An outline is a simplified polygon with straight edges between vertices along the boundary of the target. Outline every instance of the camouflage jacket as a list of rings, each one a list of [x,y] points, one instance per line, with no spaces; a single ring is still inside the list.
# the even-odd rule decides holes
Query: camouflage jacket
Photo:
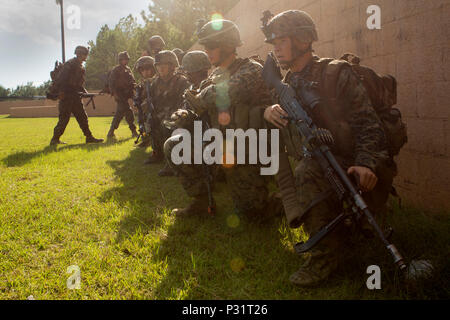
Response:
[[[58,94],[63,93],[65,97],[79,97],[78,92],[86,92],[84,87],[85,79],[85,69],[80,61],[76,57],[69,60],[64,64],[60,73],[57,79],[56,79],[54,91],[58,93]]]
[[[207,110],[211,124],[211,127],[223,130],[229,128],[240,128],[244,129],[253,128],[260,128],[263,123],[263,117],[264,109],[270,104],[271,100],[270,93],[266,86],[261,74],[262,66],[254,60],[238,58],[226,69],[216,68],[210,75],[200,86],[201,91],[197,94],[196,98],[201,100],[201,104],[204,110],[200,107],[197,113],[201,113]],[[225,118],[221,117],[225,113],[229,114]]]
[[[154,78],[149,78],[151,79],[142,79],[136,86],[133,102],[134,106],[138,109],[138,120],[139,124],[143,124],[145,121],[146,117],[148,113],[147,97],[146,88],[146,83],[148,82],[150,86]]]
[[[136,84],[134,77],[130,68],[127,66],[117,65],[119,66],[114,67],[111,72],[109,78],[109,88],[112,95],[117,95],[121,99],[128,99],[133,97],[133,92],[135,88]]]
[[[189,84],[187,79],[183,76],[178,74],[174,74],[168,81],[163,81],[158,75],[153,79],[150,86],[150,92],[155,110],[154,116],[161,121],[165,119],[169,119],[172,113],[178,109],[182,105],[183,99],[183,95],[184,91],[188,88]]]
[[[330,103],[327,96],[323,79],[323,68],[318,57],[314,56],[313,60],[300,72],[294,73],[288,73],[283,81],[290,84],[296,90],[299,77],[311,81],[317,82],[322,96],[325,102],[323,112],[318,115],[311,112],[310,116],[317,125],[329,129],[333,135],[336,144],[332,147],[332,152],[341,160],[341,164],[345,167],[354,165],[367,167],[375,172],[379,165],[389,159],[385,134],[380,119],[373,108],[366,91],[361,81],[351,69],[350,65],[342,69],[337,78],[336,87],[336,95],[337,99],[335,103]],[[285,128],[281,130],[281,136],[286,146],[289,155],[299,160],[303,155],[302,139],[292,123]],[[332,121],[324,122],[320,115],[326,114]],[[324,125],[325,122],[332,125]]]

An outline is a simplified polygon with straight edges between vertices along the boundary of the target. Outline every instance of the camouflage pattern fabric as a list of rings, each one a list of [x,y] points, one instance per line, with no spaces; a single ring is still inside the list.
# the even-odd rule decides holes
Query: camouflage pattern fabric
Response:
[[[380,120],[372,106],[364,87],[354,73],[348,68],[344,68],[339,76],[336,84],[338,96],[338,103],[334,106],[329,105],[330,109],[334,107],[339,110],[332,110],[334,119],[338,126],[345,134],[339,137],[340,132],[333,132],[338,138],[332,150],[345,171],[350,166],[362,166],[367,167],[374,171],[379,179],[375,189],[363,195],[370,208],[376,216],[377,220],[384,218],[386,211],[386,202],[390,192],[395,171],[395,163],[389,158],[385,136]],[[342,205],[332,191],[330,186],[317,162],[307,154],[302,154],[302,139],[292,125],[281,130],[281,135],[290,156],[300,160],[294,172],[297,196],[302,210],[305,214],[303,220],[305,230],[310,236],[317,232],[344,210]],[[290,279],[296,283],[307,284],[326,279],[337,266],[337,254],[344,241],[345,234],[342,225],[330,234],[311,250],[305,263]],[[313,61],[299,73],[288,73],[284,81],[289,82],[295,89],[299,77],[318,82],[321,87],[322,69],[319,57],[314,57]],[[314,121],[319,124],[322,119],[318,119],[313,117]]]
[[[71,97],[67,97],[59,101],[58,107],[59,113],[59,120],[54,130],[54,134],[53,138],[58,139],[62,136],[70,120],[71,114],[73,114],[85,136],[88,137],[93,136],[89,128],[88,117],[86,113],[80,97],[78,96],[73,96]]]
[[[210,120],[210,126],[223,131],[228,128],[241,128],[245,130],[251,127],[259,128],[259,124],[262,123],[262,113],[264,109],[270,102],[270,95],[263,81],[261,74],[262,65],[248,59],[237,59],[228,69],[224,70],[220,68],[215,69],[208,78],[200,84],[200,89],[194,99],[201,100],[202,109],[193,107],[198,114],[202,115],[202,112],[206,112]],[[261,215],[267,209],[268,199],[267,178],[260,175],[260,167],[256,165],[235,165],[223,167],[230,192],[237,212],[249,216]],[[164,150],[167,160],[174,170],[178,172],[180,181],[189,196],[198,198],[207,194],[202,165],[173,164],[170,157],[173,146],[177,144],[176,138],[172,137],[165,143]],[[220,112],[228,112],[231,116],[228,124],[219,122],[219,116]],[[218,166],[214,165],[212,171],[217,171]],[[256,122],[254,118],[259,118]]]
[[[134,77],[131,70],[128,66],[118,65],[112,69],[109,79],[109,87],[112,95],[118,96],[121,100],[125,100],[129,99],[133,97],[133,92],[135,88],[136,84]]]
[[[74,115],[85,136],[88,137],[92,135],[89,127],[87,114],[86,113],[79,93],[86,91],[84,87],[85,77],[85,70],[81,63],[76,57],[66,62],[63,66],[60,74],[55,84],[55,91],[62,96],[58,104],[59,116],[59,120],[54,130],[54,139],[58,139],[63,135],[72,114]]]
[[[160,150],[154,150],[157,152],[163,153],[163,148],[164,142],[171,136],[171,131],[165,127],[163,121],[165,120],[169,120],[171,114],[179,108],[183,101],[183,93],[188,88],[189,84],[187,80],[184,76],[175,73],[169,80],[164,81],[158,76],[151,82],[150,89],[150,94],[152,98],[152,102],[155,109],[152,115],[152,139],[155,146]]]
[[[125,100],[119,99],[117,100],[116,101],[117,105],[115,114],[113,120],[111,124],[111,128],[112,130],[116,130],[119,126],[120,123],[125,116],[125,118],[131,131],[137,130],[136,129],[136,127],[134,123],[134,115],[132,110],[129,104],[128,100]]]
[[[62,93],[65,97],[71,96],[72,97],[77,97],[79,92],[85,92],[84,86],[85,78],[85,69],[80,61],[76,58],[72,58],[65,63],[64,64],[55,84],[55,91],[58,95]]]

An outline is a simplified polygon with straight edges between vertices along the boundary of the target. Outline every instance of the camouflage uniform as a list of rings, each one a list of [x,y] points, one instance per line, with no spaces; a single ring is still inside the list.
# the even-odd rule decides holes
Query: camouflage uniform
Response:
[[[116,112],[111,125],[110,132],[117,129],[124,116],[131,130],[134,134],[136,131],[136,127],[134,123],[134,116],[130,106],[128,100],[133,97],[133,94],[136,84],[134,77],[131,70],[128,66],[118,65],[112,71],[109,80],[109,87],[111,91],[111,94],[115,96],[116,104],[117,102]]]
[[[170,137],[171,131],[165,127],[163,121],[169,119],[172,113],[179,108],[183,101],[182,97],[185,90],[188,88],[189,84],[186,78],[179,74],[174,74],[171,78],[165,81],[158,76],[155,77],[150,86],[150,94],[152,98],[152,102],[155,109],[152,116],[152,123],[147,125],[152,125],[152,138],[155,150],[155,152],[162,155],[164,142]]]
[[[264,107],[270,103],[270,96],[261,76],[262,66],[253,60],[237,58],[226,70],[217,67],[201,85],[202,90],[197,93],[195,99],[200,100],[204,110],[198,109],[198,113],[206,112],[211,127],[221,130],[224,135],[226,129],[235,129],[240,128],[244,130],[251,128],[259,128],[258,124],[262,122],[262,114]],[[260,175],[260,167],[256,165],[235,165],[222,167],[232,196],[235,208],[238,213],[245,214],[252,216],[259,215],[267,209],[268,199],[267,179]],[[207,191],[202,165],[193,165],[183,164],[176,166],[171,161],[170,155],[173,145],[177,143],[169,139],[165,146],[166,157],[171,165],[179,174],[180,181],[189,196],[196,198],[205,198]],[[219,123],[219,112],[229,112],[231,119],[230,123],[226,125]]]
[[[378,181],[375,189],[363,195],[372,211],[379,216],[385,212],[385,206],[392,184],[395,168],[388,154],[386,140],[381,122],[371,104],[364,86],[350,68],[345,68],[340,72],[336,85],[339,101],[339,112],[334,113],[341,132],[334,132],[329,127],[335,137],[336,143],[332,150],[344,170],[352,166],[361,166],[369,168],[377,175]],[[286,129],[281,130],[281,136],[286,145],[289,155],[300,161],[294,172],[297,197],[299,201],[304,224],[304,230],[311,235],[316,233],[334,218],[343,210],[342,205],[334,194],[318,163],[309,156],[301,154],[302,146],[302,140],[294,126],[290,124]],[[341,231],[337,230],[326,237],[321,243],[311,250],[311,255],[307,262],[317,274],[317,279],[324,278],[336,268],[339,249],[343,241]],[[287,74],[285,81],[295,88],[297,76],[309,80],[321,82],[321,68],[319,60],[317,57],[299,74]]]
[[[331,150],[344,170],[352,166],[367,167],[375,173],[378,179],[376,186],[371,192],[364,193],[363,196],[373,213],[380,215],[385,212],[387,199],[392,186],[395,165],[389,156],[385,134],[380,120],[369,99],[365,87],[349,65],[344,66],[340,71],[333,89],[335,100],[330,97],[330,84],[324,82],[324,72],[330,60],[314,57],[300,72],[288,73],[283,81],[290,84],[297,91],[300,78],[316,82],[320,93],[326,104],[326,108],[322,113],[311,111],[313,120],[319,127],[329,129],[335,140]],[[309,235],[314,235],[345,209],[336,196],[317,161],[304,150],[304,142],[294,124],[290,123],[281,130],[282,143],[281,150],[286,148],[288,155],[299,161],[294,173],[296,198],[300,209],[297,216],[287,217],[291,226],[298,227],[302,221],[304,229]],[[293,283],[306,286],[313,285],[326,278],[336,269],[338,255],[344,242],[345,233],[342,226],[328,235],[310,251],[304,264],[290,279]],[[314,24],[310,16],[303,12],[294,9],[280,14],[272,19],[268,26],[263,27],[267,42],[271,43],[277,37],[287,36],[295,37],[302,33],[303,40],[309,42],[318,40]]]
[[[74,115],[83,133],[87,137],[92,137],[92,134],[89,128],[88,117],[86,113],[79,92],[87,92],[84,87],[85,77],[85,70],[81,62],[76,57],[66,62],[63,66],[60,74],[58,77],[55,89],[55,92],[62,94],[61,98],[58,105],[59,113],[59,120],[54,130],[52,141],[59,141],[59,139],[63,134],[72,114]]]

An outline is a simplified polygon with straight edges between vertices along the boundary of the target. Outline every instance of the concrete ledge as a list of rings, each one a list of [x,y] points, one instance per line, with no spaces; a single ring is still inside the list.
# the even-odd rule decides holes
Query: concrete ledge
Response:
[[[57,117],[58,115],[58,109],[56,105],[52,106],[38,106],[16,107],[11,107],[10,110],[10,117],[15,118],[28,118],[51,117]]]
[[[16,101],[4,102],[0,104],[0,114],[8,114],[12,117],[17,118],[28,118],[51,117],[58,117],[58,101],[48,100],[43,100],[41,101]],[[109,95],[102,95],[95,98],[96,109],[94,111],[92,104],[89,104],[85,109],[89,117],[94,116],[112,116],[115,114],[116,104],[114,98]],[[88,103],[88,99],[83,99],[84,104]],[[131,99],[129,102],[130,106],[132,105]],[[4,109],[4,113],[1,112]]]

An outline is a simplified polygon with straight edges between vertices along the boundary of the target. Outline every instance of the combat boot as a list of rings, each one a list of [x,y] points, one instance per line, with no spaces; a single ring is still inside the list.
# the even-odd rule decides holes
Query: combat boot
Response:
[[[141,148],[148,148],[146,147],[150,146],[150,138],[148,136],[144,136],[142,139],[142,140],[143,141],[134,147]]]
[[[137,131],[136,132],[136,128],[132,129],[131,130],[132,134],[132,138],[137,138],[139,135]]]
[[[97,143],[101,143],[105,140],[101,139],[97,139],[91,135],[91,136],[86,137],[86,144]]]
[[[58,139],[52,138],[50,144],[50,146],[55,146],[61,144],[61,145],[65,145],[66,143],[61,141]]]
[[[194,197],[193,201],[185,208],[176,208],[172,210],[172,214],[177,216],[178,217],[187,217],[195,215],[208,215],[208,196],[206,195],[202,195],[198,197]]]
[[[337,259],[333,253],[328,253],[324,250],[313,248],[310,253],[307,253],[308,256],[305,263],[293,274],[289,278],[290,282],[298,286],[303,287],[314,287],[320,284],[329,278],[332,273],[337,267]]]
[[[172,168],[166,163],[164,167],[158,172],[158,176],[162,177],[167,176],[174,176],[175,174]]]
[[[144,165],[152,164],[161,162],[163,160],[163,156],[157,152],[153,151],[149,158],[144,162]]]

